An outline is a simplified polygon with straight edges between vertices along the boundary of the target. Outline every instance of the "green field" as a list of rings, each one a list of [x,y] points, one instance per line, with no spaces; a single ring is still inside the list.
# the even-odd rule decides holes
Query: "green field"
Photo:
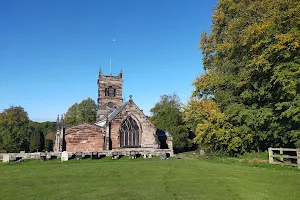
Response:
[[[197,159],[178,159],[160,160],[156,158],[149,160],[138,159],[134,160],[129,160],[125,157],[121,159],[112,161],[108,158],[97,160],[93,160],[89,159],[76,161],[72,160],[62,163],[57,160],[42,162],[35,160],[27,160],[23,163],[0,163],[0,200],[13,199],[31,200],[29,199],[46,200],[55,199],[59,200],[64,199],[68,199],[72,200],[79,199],[143,199],[230,199],[270,199],[274,200],[289,199],[300,199],[300,170],[294,170],[278,167],[273,168],[269,167],[263,168],[233,164],[227,164],[201,160]]]

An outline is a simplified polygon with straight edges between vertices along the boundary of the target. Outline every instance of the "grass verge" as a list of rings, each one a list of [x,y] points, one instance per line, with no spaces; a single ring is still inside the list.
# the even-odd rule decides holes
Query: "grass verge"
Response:
[[[197,159],[179,159],[173,158],[166,160],[162,160],[155,158],[148,160],[139,159],[133,160],[124,157],[119,160],[113,160],[106,158],[99,160],[71,160],[63,163],[57,160],[42,162],[35,160],[27,160],[23,163],[0,163],[0,200],[17,199],[23,199],[30,200],[37,199],[41,200],[46,199],[68,199],[72,200],[81,199],[299,199],[300,195],[299,184],[300,186],[300,170],[275,170],[272,168],[261,168],[242,165],[235,165],[212,161]]]

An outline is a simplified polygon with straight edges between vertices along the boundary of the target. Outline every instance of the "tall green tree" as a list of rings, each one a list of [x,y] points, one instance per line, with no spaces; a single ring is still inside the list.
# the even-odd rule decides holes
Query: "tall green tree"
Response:
[[[31,135],[30,140],[30,144],[29,149],[30,147],[30,152],[41,151],[43,150],[42,143],[43,138],[41,136],[42,134],[43,133],[36,130],[35,129]]]
[[[30,150],[36,151],[37,148],[40,152],[41,151],[45,150],[45,143],[46,143],[45,139],[48,134],[52,134],[52,135],[56,133],[56,122],[53,122],[48,121],[44,122],[30,122],[30,126],[32,126],[34,130],[34,133],[31,135],[30,140]],[[36,143],[39,144],[38,147],[33,147]],[[33,141],[38,141],[36,142],[31,142]],[[54,138],[53,141],[55,138],[54,136]],[[48,138],[49,140],[49,137]],[[33,139],[34,138],[36,139]]]
[[[95,101],[90,98],[88,98],[84,100],[79,104],[77,103],[74,104],[70,107],[65,115],[65,121],[67,126],[72,126],[84,123],[92,123],[96,122],[96,118],[97,106],[95,102]]]
[[[46,134],[45,137],[45,151],[53,151],[55,139],[56,139],[56,131],[51,131],[53,132],[48,132],[47,136]]]
[[[78,105],[79,113],[79,118],[81,123],[92,123],[96,122],[96,118],[97,106],[94,100],[90,99],[92,98],[88,98],[84,100]]]
[[[204,32],[201,37],[200,48],[203,54],[203,65],[206,72],[196,79],[193,84],[195,88],[192,98],[187,107],[187,113],[194,109],[192,101],[210,100],[216,103],[215,111],[221,112],[216,118],[207,120],[206,127],[202,125],[207,116],[201,116],[198,121],[197,127],[202,126],[197,132],[197,136],[199,144],[211,149],[225,150],[233,154],[254,150],[264,150],[271,146],[290,147],[300,146],[300,26],[300,1],[296,0],[285,1],[281,0],[220,0],[214,10],[213,21],[210,34]]]
[[[173,138],[173,146],[175,151],[180,151],[185,150],[189,148],[191,144],[188,138],[189,136],[189,132],[187,127],[184,122],[183,118],[183,114],[181,110],[181,105],[179,97],[175,94],[171,95],[165,95],[161,96],[160,101],[150,110],[153,115],[149,118],[152,122],[157,128],[162,130],[171,134]]]
[[[66,124],[69,128],[71,126],[78,125],[80,123],[79,116],[79,112],[78,103],[74,103],[68,110],[65,115],[64,117]]]
[[[29,140],[31,133],[32,135],[33,129],[28,122],[30,122],[28,116],[27,112],[25,112],[23,108],[19,106],[12,106],[8,109],[6,109],[1,113],[0,114],[0,150],[4,150],[8,152],[18,152],[22,150],[28,151],[29,149]]]
[[[56,132],[56,122],[53,122],[48,121],[44,122],[32,122],[29,124],[37,130],[43,133],[44,137],[45,136],[49,133],[52,132]]]

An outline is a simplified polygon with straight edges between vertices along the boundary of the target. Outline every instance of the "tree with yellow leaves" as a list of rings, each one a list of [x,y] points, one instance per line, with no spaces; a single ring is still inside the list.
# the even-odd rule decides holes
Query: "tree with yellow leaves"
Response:
[[[205,32],[201,35],[200,48],[203,54],[203,65],[206,72],[194,80],[195,89],[185,111],[185,119],[196,132],[196,140],[202,148],[210,149],[216,151],[226,151],[231,154],[237,154],[253,150],[265,150],[269,147],[300,147],[300,1],[296,0],[220,0],[214,9],[213,20],[210,35]]]

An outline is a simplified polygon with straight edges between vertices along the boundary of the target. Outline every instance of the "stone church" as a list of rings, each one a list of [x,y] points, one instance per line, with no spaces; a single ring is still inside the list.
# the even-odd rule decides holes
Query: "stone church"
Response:
[[[59,152],[65,151],[70,152],[120,152],[125,153],[130,151],[143,152],[148,152],[153,154],[158,154],[163,150],[173,156],[172,137],[167,133],[157,130],[148,118],[138,106],[137,106],[130,95],[130,100],[124,103],[122,95],[123,89],[122,71],[116,76],[108,75],[110,76],[104,75],[100,68],[98,79],[98,100],[97,122],[94,124],[83,124],[71,127],[65,127],[63,121],[63,117],[59,122],[58,118],[58,126],[55,144],[54,151]]]

